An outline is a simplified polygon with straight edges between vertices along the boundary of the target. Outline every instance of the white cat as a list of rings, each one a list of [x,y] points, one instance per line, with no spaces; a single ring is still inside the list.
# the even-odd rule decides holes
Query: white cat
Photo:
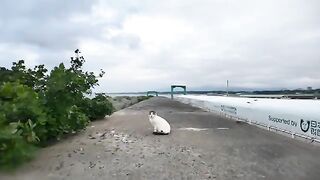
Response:
[[[169,123],[163,118],[157,115],[158,114],[154,111],[150,111],[149,114],[149,120],[152,125],[153,125],[154,129],[153,133],[156,134],[166,135],[169,134],[171,129]]]

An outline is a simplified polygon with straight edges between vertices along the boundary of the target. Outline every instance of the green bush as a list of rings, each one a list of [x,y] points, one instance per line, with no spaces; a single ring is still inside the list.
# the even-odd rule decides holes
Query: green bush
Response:
[[[14,167],[22,162],[23,162],[32,158],[35,147],[29,143],[21,136],[17,132],[16,126],[11,123],[7,125],[7,122],[5,118],[5,114],[2,112],[0,112],[0,163],[0,167],[3,168],[10,168]]]
[[[46,128],[47,116],[37,93],[29,87],[18,83],[13,83],[9,82],[3,84],[0,88],[0,111],[2,118],[1,117],[3,126],[10,125],[15,125],[16,129],[16,133],[24,138],[27,142],[34,143],[39,142],[41,137],[42,140],[46,140],[46,136],[47,132]]]
[[[71,58],[71,66],[67,68],[61,63],[50,72],[42,65],[37,66],[33,69],[26,69],[23,59],[14,63],[10,70],[0,66],[0,163],[0,167],[11,167],[31,158],[35,147],[46,144],[49,140],[56,139],[60,139],[62,135],[75,132],[84,129],[90,120],[101,118],[108,114],[112,113],[113,107],[105,95],[99,94],[92,99],[84,97],[91,93],[93,87],[97,86],[98,82],[97,78],[104,75],[103,71],[97,76],[92,72],[86,72],[81,69],[85,61],[83,57]]]
[[[91,120],[101,119],[105,117],[106,115],[110,115],[115,109],[112,104],[108,99],[108,98],[105,94],[101,93],[103,94],[98,94],[92,99],[87,98],[85,104],[86,102],[86,113],[90,119]]]
[[[154,97],[150,95],[148,96],[138,96],[137,98],[138,102],[140,102],[148,99],[152,97]]]
[[[23,162],[27,160],[30,160],[33,156],[35,148],[36,149],[33,145],[28,143],[20,136],[13,132],[15,130],[11,129],[2,127],[0,129],[0,167],[3,168],[9,169],[17,166]]]

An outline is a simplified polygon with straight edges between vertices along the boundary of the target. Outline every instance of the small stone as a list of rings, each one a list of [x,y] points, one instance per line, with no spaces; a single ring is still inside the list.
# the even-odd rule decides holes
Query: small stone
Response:
[[[135,166],[139,168],[144,164],[142,163],[136,163]]]
[[[264,178],[265,178],[267,177],[263,175],[259,175],[259,177]]]
[[[55,169],[56,171],[61,169],[62,167],[63,169],[64,163],[62,160],[57,167]]]
[[[105,138],[105,136],[107,133],[108,132],[104,132],[104,133],[100,135],[100,138]]]
[[[90,161],[89,166],[89,168],[91,168],[95,167],[96,164]]]

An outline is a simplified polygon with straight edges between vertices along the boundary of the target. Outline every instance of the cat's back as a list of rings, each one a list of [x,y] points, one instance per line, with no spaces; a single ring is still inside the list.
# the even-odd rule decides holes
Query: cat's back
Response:
[[[166,120],[160,116],[155,116],[157,117],[157,121],[163,126],[167,126],[165,127],[170,128],[170,124],[166,121],[168,120]]]

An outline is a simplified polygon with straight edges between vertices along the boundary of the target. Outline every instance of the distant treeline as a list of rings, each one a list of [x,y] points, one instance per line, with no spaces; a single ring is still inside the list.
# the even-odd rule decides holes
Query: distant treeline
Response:
[[[286,90],[270,91],[254,91],[251,93],[260,94],[298,94],[296,93],[305,94],[315,94],[320,93],[320,89],[316,89],[312,90]]]
[[[269,95],[288,94],[320,94],[320,89],[306,90],[299,89],[295,90],[266,90],[248,91],[230,91],[227,93],[232,94],[260,94]],[[224,91],[187,91],[187,94],[225,94],[228,92]],[[117,94],[146,94],[146,92],[127,92],[125,93],[114,93]],[[161,94],[171,94],[171,92],[169,91],[164,91],[160,92],[157,93]],[[174,91],[174,94],[179,94],[184,92],[182,91],[177,90],[179,91]]]
[[[312,90],[268,90],[250,91],[230,91],[227,93],[232,94],[261,94],[268,95],[287,94],[320,94],[320,89],[314,89]],[[225,94],[228,92],[224,91],[187,91],[188,94]],[[169,94],[172,92],[168,91],[166,92],[159,92],[159,94]],[[181,93],[184,91],[176,91],[173,93]]]

